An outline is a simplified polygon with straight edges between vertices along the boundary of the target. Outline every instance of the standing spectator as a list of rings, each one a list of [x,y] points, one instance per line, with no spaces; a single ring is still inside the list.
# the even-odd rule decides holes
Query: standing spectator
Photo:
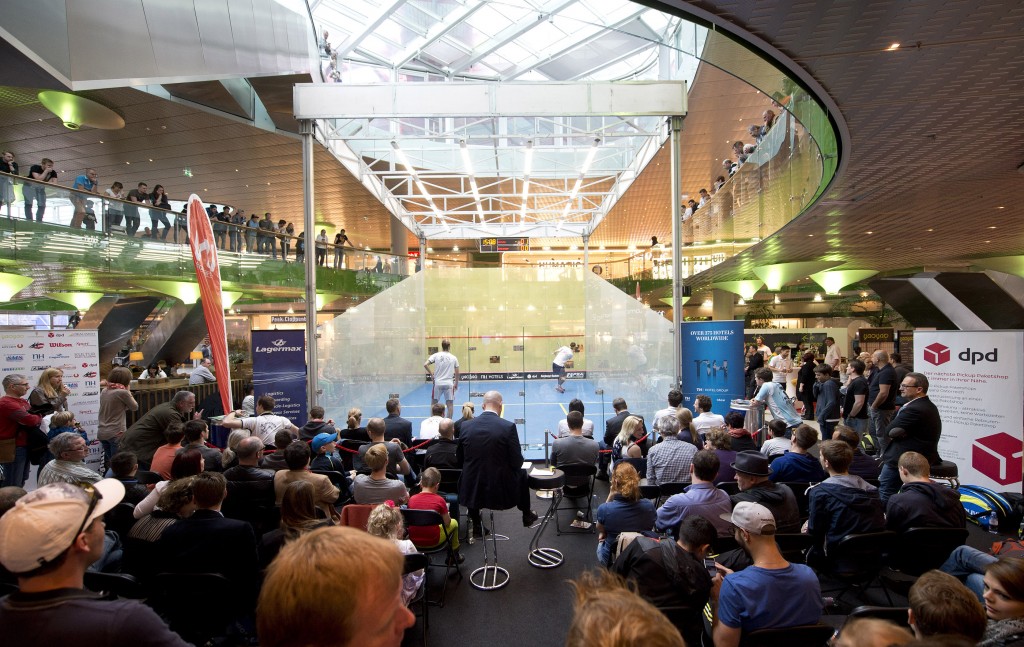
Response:
[[[22,487],[28,478],[29,468],[26,427],[37,427],[42,421],[42,416],[28,412],[31,406],[25,396],[29,391],[30,384],[24,375],[13,373],[5,376],[1,381],[5,394],[0,400],[0,465],[3,471],[3,486],[11,486]]]
[[[782,419],[787,425],[787,429],[793,429],[801,424],[801,420],[786,394],[784,384],[772,381],[772,370],[765,368],[758,370],[755,376],[757,391],[751,402],[758,402],[764,404],[771,413],[773,418]]]
[[[841,357],[837,346],[833,337],[826,337],[825,342],[826,350],[824,364],[830,367],[834,373],[837,371],[841,361]]]
[[[34,200],[37,206],[35,216],[36,222],[42,222],[46,204],[45,187],[41,184],[26,182],[23,186],[24,207],[26,220],[32,220],[32,204]],[[31,166],[27,178],[40,183],[56,183],[57,173],[53,168],[53,160],[43,157],[40,164]]]
[[[790,357],[790,348],[784,344],[776,348],[776,354],[769,360],[768,365],[773,374],[772,381],[781,385],[784,395],[787,391],[788,374],[792,371],[792,361]]]
[[[761,134],[762,140],[774,124],[776,119],[776,115],[772,110],[768,109],[763,112],[762,116],[763,124]]]
[[[276,245],[273,234],[274,228],[274,223],[272,222],[270,212],[266,212],[262,220],[258,221],[258,235],[257,239],[258,245],[258,251],[261,253],[272,253],[274,260],[277,256],[276,249]]]
[[[194,412],[195,402],[195,395],[188,391],[177,391],[171,401],[153,407],[130,427],[123,437],[120,449],[134,452],[138,457],[139,463],[148,469],[155,451],[164,441],[165,431],[174,423],[181,425],[189,419],[197,419],[202,417],[202,410]]]
[[[296,239],[296,262],[300,263],[304,262],[306,248],[305,241],[305,231],[299,233]]]
[[[258,436],[265,445],[275,444],[275,436],[278,431],[285,431],[294,437],[300,431],[288,418],[272,413],[276,403],[273,397],[268,395],[263,395],[256,400],[256,416],[250,417],[244,417],[244,411],[240,410],[230,412],[221,420],[221,426],[230,429],[244,429],[250,431],[251,435]]]
[[[832,433],[832,440],[842,440],[849,445],[854,454],[849,470],[850,474],[866,479],[876,479],[880,476],[881,463],[875,458],[866,454],[860,447],[860,434],[844,425],[838,425]],[[959,506],[959,494],[956,499]],[[950,491],[956,493],[955,489]]]
[[[826,362],[813,368],[816,381],[813,387],[813,392],[816,402],[815,416],[823,437],[830,437],[840,419],[839,400],[839,386],[832,378],[832,370]]]
[[[34,412],[39,413],[44,416],[54,412],[66,411],[67,397],[72,392],[63,382],[63,371],[58,368],[48,368],[41,373],[36,387],[32,389],[28,399]]]
[[[845,424],[863,436],[867,431],[868,414],[867,409],[867,397],[869,390],[868,381],[864,378],[865,364],[861,359],[851,359],[848,364],[847,371],[848,378],[846,386],[846,392],[840,412]]]
[[[336,236],[333,242],[333,269],[341,269],[343,253],[342,246],[344,240],[343,235],[340,231]]]
[[[106,205],[105,214],[105,230],[109,231],[112,226],[121,226],[124,218],[124,205],[120,201],[125,199],[125,195],[123,191],[123,183],[115,181],[104,193],[113,200],[104,201]]]
[[[75,208],[75,211],[70,226],[73,228],[79,228],[85,218],[86,210],[86,203],[85,196],[77,192],[97,193],[98,183],[98,178],[97,171],[93,168],[87,168],[84,173],[76,177],[73,183],[72,188],[71,200]]]
[[[227,232],[230,221],[230,216],[228,212],[228,207],[226,204],[222,211],[218,211],[214,207],[214,212],[210,217],[212,230],[217,248],[223,250],[227,249]]]
[[[230,251],[238,253],[242,252],[242,242],[247,222],[244,210],[236,209],[230,218],[230,228],[229,233]]]
[[[883,350],[876,350],[872,355],[872,361],[876,369],[869,384],[868,396],[866,401],[869,415],[869,433],[880,445],[883,449],[888,443],[888,439],[881,434],[881,430],[885,429],[893,417],[895,404],[895,398],[898,390],[895,369],[889,362],[889,354]]]
[[[0,178],[0,201],[8,206],[8,217],[12,217],[11,211],[11,207],[15,199],[14,184],[13,178]],[[16,176],[18,175],[18,165],[15,160],[15,156],[13,152],[5,150],[0,158],[0,173]]]
[[[127,411],[137,411],[139,406],[129,389],[132,376],[131,370],[123,366],[113,367],[108,375],[106,388],[101,391],[97,427],[97,437],[103,446],[106,464],[110,464],[113,455],[118,454],[118,444],[127,430],[126,415]]]
[[[315,248],[316,258],[316,264],[320,266],[324,266],[326,262],[328,240],[326,230],[322,229],[320,233],[316,238],[316,244]]]
[[[748,127],[748,132],[755,140],[755,142],[759,144],[762,139],[762,126],[759,124],[753,124]]]
[[[748,399],[755,393],[755,375],[758,370],[764,367],[764,357],[762,353],[758,351],[757,345],[752,344],[747,347],[747,351],[746,355],[747,363],[745,370],[746,396]]]
[[[815,382],[814,371],[816,365],[814,352],[808,351],[802,357],[802,363],[798,373],[797,384],[797,397],[803,404],[803,412],[802,416],[803,420],[815,420],[814,409],[815,398],[813,390]]]
[[[294,227],[291,223],[287,223],[284,219],[278,220],[277,230],[280,243],[282,258],[283,261],[287,261],[291,245],[292,238],[294,235]]]
[[[259,250],[257,243],[257,238],[259,230],[259,220],[257,215],[254,211],[245,223],[245,237],[246,253],[252,253]]]
[[[127,237],[134,237],[139,229],[141,221],[138,204],[150,204],[150,195],[148,191],[148,185],[144,182],[140,182],[136,188],[128,192],[127,199],[128,203],[124,208],[126,232]]]
[[[154,188],[150,198],[152,206],[149,210],[151,225],[151,235],[154,240],[158,237],[159,224],[164,224],[164,229],[160,240],[166,240],[171,229],[171,225],[167,216],[166,212],[171,209],[164,187],[158,184]]]
[[[903,396],[909,401],[903,405],[888,427],[882,433],[887,434],[890,440],[882,454],[883,467],[879,477],[882,502],[886,503],[890,497],[898,491],[900,482],[897,462],[905,451],[915,451],[923,455],[930,465],[935,465],[941,462],[937,449],[942,427],[940,414],[936,406],[927,395],[929,383],[927,378],[923,373],[912,372],[907,374],[900,386]]]
[[[344,246],[348,245],[354,247],[354,245],[346,234],[346,231],[343,227],[337,236],[336,235],[335,244],[339,247],[336,251],[336,258],[340,252],[340,262],[336,261],[336,266],[339,270],[343,267],[349,270],[350,263],[346,262]]]

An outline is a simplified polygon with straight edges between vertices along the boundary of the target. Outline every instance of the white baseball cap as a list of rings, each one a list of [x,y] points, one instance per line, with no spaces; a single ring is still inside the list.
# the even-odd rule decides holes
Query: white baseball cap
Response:
[[[776,523],[773,515],[769,509],[760,504],[752,502],[741,502],[736,505],[731,514],[726,513],[720,514],[720,518],[731,523],[735,526],[748,532],[760,535],[770,525],[774,531]]]
[[[55,483],[43,486],[19,499],[14,506],[0,518],[0,563],[13,574],[30,572],[57,558],[73,544],[77,536],[95,520],[117,505],[125,495],[124,485],[116,479],[102,479],[94,484],[84,484],[80,487],[67,483]]]

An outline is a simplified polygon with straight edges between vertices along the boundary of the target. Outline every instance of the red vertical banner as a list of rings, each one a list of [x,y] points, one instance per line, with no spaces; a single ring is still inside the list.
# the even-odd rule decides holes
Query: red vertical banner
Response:
[[[223,313],[222,294],[217,248],[208,215],[200,199],[196,194],[191,194],[188,203],[188,238],[194,261],[204,315],[211,347],[218,387],[225,413],[234,410],[231,389],[225,322]]]

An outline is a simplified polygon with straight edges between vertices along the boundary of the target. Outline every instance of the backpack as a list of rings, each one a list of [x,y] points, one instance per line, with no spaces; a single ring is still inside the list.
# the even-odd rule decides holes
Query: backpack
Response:
[[[1001,526],[1008,525],[1013,507],[1006,498],[990,489],[981,486],[960,484],[960,500],[966,512],[968,520],[979,525],[987,530],[991,513],[995,512]]]

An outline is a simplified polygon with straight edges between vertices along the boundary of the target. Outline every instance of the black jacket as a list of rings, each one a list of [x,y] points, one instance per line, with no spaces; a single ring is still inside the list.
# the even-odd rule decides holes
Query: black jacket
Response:
[[[883,462],[895,468],[901,455],[907,451],[915,451],[924,455],[931,465],[939,464],[941,460],[937,451],[938,442],[941,435],[941,418],[936,405],[926,396],[921,396],[909,402],[901,407],[884,433],[888,433],[896,427],[906,430],[903,436],[890,441],[883,454]]]
[[[321,420],[319,421],[308,421],[299,431],[298,436],[300,440],[309,441],[319,434],[324,433],[336,434],[337,431],[333,424]]]
[[[885,519],[877,488],[864,482],[861,477],[847,476],[832,477],[812,487],[808,492],[809,504],[808,532],[815,538],[818,546],[824,545],[826,550],[848,534],[857,533],[877,532],[884,530]]]
[[[389,441],[397,437],[408,447],[412,446],[412,425],[410,421],[401,417],[396,414],[392,414],[384,418],[385,428],[384,440]]]
[[[621,429],[623,423],[626,418],[632,415],[640,418],[646,433],[646,424],[642,416],[632,413],[627,410],[618,413],[606,421],[606,430],[604,436],[605,445],[610,448]]]
[[[757,502],[770,510],[775,518],[777,526],[777,532],[784,533],[793,533],[800,532],[801,523],[798,505],[793,491],[786,485],[769,481],[765,481],[756,484],[749,489],[741,491],[731,497],[733,505],[743,501]]]
[[[957,491],[935,482],[912,482],[903,485],[900,492],[889,498],[886,511],[886,529],[898,532],[917,527],[938,528],[963,528],[966,524],[966,514]]]

